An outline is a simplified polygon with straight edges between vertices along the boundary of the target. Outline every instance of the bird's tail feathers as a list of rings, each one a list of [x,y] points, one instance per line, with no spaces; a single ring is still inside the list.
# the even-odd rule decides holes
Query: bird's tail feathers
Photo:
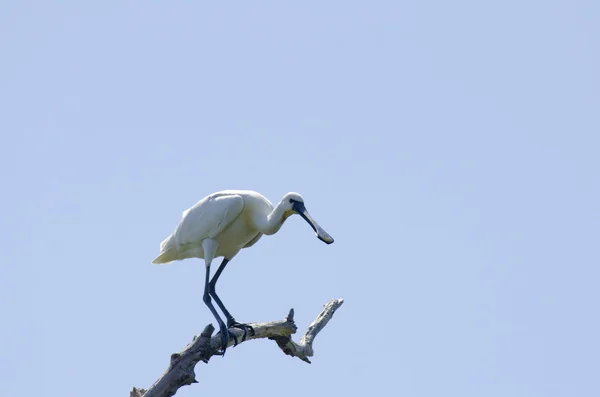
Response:
[[[161,251],[159,255],[151,263],[158,264],[166,264],[171,262],[177,259],[177,251],[173,240],[173,235],[170,235],[161,243],[160,247]]]

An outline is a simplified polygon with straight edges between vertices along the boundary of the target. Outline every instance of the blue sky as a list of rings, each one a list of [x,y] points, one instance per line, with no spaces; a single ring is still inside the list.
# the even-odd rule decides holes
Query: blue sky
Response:
[[[149,387],[167,366],[170,354],[180,350],[213,319],[201,299],[204,267],[198,259],[165,266],[151,265],[162,240],[175,228],[183,211],[208,193],[224,189],[253,189],[277,202],[287,191],[301,192],[312,215],[337,240],[331,247],[321,243],[299,217],[290,218],[280,232],[239,253],[219,280],[220,297],[239,321],[270,321],[284,317],[293,306],[299,327],[304,330],[330,298],[341,297],[347,301],[316,341],[312,366],[283,355],[272,341],[248,342],[196,369],[201,384],[179,390],[178,396],[241,392],[252,395],[265,388],[300,397],[319,388],[319,395],[360,395],[392,392],[400,396],[588,396],[600,394],[599,290],[600,184],[599,3],[590,1],[380,1],[278,2],[4,1],[0,3],[0,127],[4,149],[0,161],[3,185],[0,237],[4,243],[0,282],[0,383],[5,395],[126,396],[132,386]]]

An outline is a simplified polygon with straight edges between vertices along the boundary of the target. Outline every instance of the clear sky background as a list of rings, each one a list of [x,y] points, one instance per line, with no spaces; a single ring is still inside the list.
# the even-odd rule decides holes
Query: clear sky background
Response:
[[[312,366],[282,354],[271,340],[247,343],[196,367],[199,384],[181,389],[177,396],[284,394],[288,396],[339,395],[568,397],[600,395],[600,287],[600,115],[600,4],[596,1],[232,1],[5,1],[0,2],[0,125],[2,156],[0,314],[0,383],[3,396],[127,396],[132,386],[149,387],[167,367],[171,353],[179,351],[213,319],[202,301],[204,265],[196,259],[165,266],[151,265],[161,242],[179,223],[181,212],[209,193],[224,189],[253,189],[276,202],[288,191],[301,192],[312,214],[337,241],[331,247],[321,243],[301,217],[290,218],[278,234],[265,238],[233,259],[219,282],[220,297],[239,321],[269,321],[283,318],[292,306],[302,332],[330,298],[344,297],[346,303],[316,340]]]

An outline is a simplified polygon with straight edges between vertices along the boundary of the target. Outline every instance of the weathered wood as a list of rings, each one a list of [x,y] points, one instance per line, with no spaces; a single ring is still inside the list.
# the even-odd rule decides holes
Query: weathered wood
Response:
[[[146,390],[144,389],[139,389],[135,387],[134,387],[132,391],[130,393],[130,397],[143,397],[146,392]]]
[[[194,368],[199,361],[207,362],[212,356],[221,354],[221,341],[219,333],[213,336],[214,328],[210,323],[205,328],[199,337],[194,337],[193,341],[180,352],[172,354],[170,364],[167,370],[148,390],[134,388],[129,397],[172,397],[180,387],[196,383]],[[242,342],[243,331],[233,328],[228,331],[234,335],[241,344],[251,340],[266,338],[275,340],[284,353],[293,357],[297,357],[310,364],[308,357],[312,357],[314,353],[312,345],[315,337],[322,330],[332,317],[335,312],[343,303],[343,299],[333,299],[327,304],[314,322],[310,325],[299,343],[294,342],[291,337],[297,330],[293,317],[295,312],[291,309],[286,319],[267,323],[251,323],[254,332],[249,331],[246,340]],[[228,346],[234,345],[234,338],[230,338]]]
[[[334,299],[327,304],[314,322],[310,325],[299,343],[294,342],[290,336],[282,336],[270,337],[270,339],[274,339],[285,354],[297,357],[306,362],[311,363],[308,357],[312,357],[314,353],[312,345],[317,334],[322,330],[332,317],[335,312],[343,303],[343,299]],[[288,316],[288,318],[293,318],[293,308]]]

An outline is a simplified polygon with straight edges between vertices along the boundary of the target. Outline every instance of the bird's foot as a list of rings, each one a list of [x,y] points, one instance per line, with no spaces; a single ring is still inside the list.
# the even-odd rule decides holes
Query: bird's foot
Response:
[[[220,329],[219,333],[221,336],[221,351],[215,354],[218,355],[224,356],[228,345],[230,336],[234,338],[235,345],[237,345],[237,339],[235,335],[229,333],[228,329],[224,326]]]
[[[248,331],[252,332],[254,335],[254,331],[253,327],[247,324],[240,323],[236,321],[232,318],[233,319],[228,320],[227,328],[237,328],[242,330],[243,331],[242,342],[244,342],[245,341],[248,334]],[[231,335],[235,338],[235,342],[234,347],[239,343],[237,343],[237,339],[232,333]]]

